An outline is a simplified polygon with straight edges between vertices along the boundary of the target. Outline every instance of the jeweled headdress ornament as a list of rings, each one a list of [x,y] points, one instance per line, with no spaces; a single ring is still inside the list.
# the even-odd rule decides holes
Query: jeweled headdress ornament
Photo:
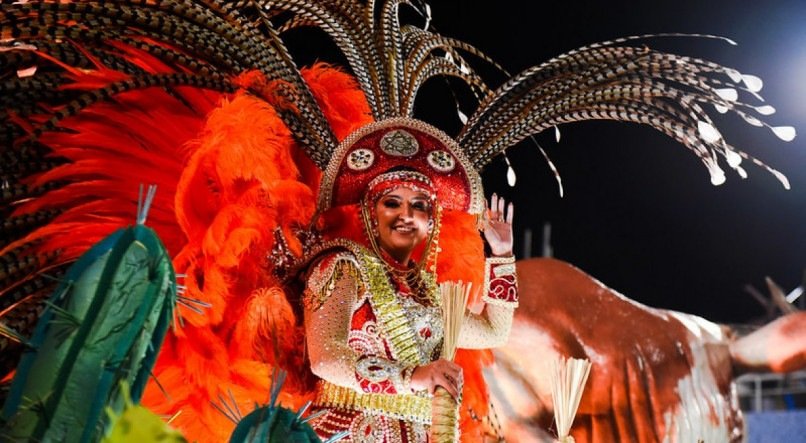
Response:
[[[325,171],[320,188],[318,208],[322,212],[332,207],[359,202],[371,181],[380,174],[395,168],[403,168],[418,172],[429,178],[433,187],[436,191],[438,200],[443,208],[480,214],[485,206],[480,177],[454,140],[441,131],[421,121],[409,118],[392,118],[364,126],[346,138],[336,150]]]

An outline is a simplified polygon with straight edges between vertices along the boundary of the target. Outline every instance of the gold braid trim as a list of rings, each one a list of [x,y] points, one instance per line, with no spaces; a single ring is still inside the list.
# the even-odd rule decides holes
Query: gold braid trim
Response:
[[[421,354],[415,334],[387,274],[385,263],[370,251],[360,245],[345,239],[337,239],[325,243],[312,252],[316,256],[329,250],[338,248],[347,250],[353,254],[358,261],[360,277],[376,316],[381,332],[390,345],[390,350],[395,359],[405,367],[414,366],[427,363],[427,357]],[[439,301],[437,294],[436,279],[434,275],[423,270],[421,274],[428,297],[438,307]]]
[[[362,248],[355,254],[360,263],[361,273],[369,292],[368,296],[375,312],[381,331],[390,344],[391,352],[397,361],[406,366],[412,366],[424,363],[424,358],[421,354],[414,331],[399,301],[386,270],[386,266],[381,259],[375,256],[366,249]]]
[[[317,395],[314,404],[321,407],[345,409],[372,415],[382,415],[388,417],[427,425],[431,425],[431,398],[418,396],[413,394],[395,394],[363,393],[322,380],[317,386]]]

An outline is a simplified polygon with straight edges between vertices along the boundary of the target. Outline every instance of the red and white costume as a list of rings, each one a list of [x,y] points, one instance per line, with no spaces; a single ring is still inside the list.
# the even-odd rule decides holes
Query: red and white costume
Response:
[[[332,252],[319,259],[309,273],[304,301],[307,344],[312,370],[320,379],[315,405],[328,411],[311,424],[323,439],[347,429],[352,442],[426,442],[431,418],[431,400],[427,392],[413,392],[408,383],[414,368],[438,359],[443,336],[441,312],[432,275],[422,270],[419,287],[408,282],[408,270],[398,265],[394,267],[369,250],[353,244],[350,249]],[[489,283],[483,299],[488,302],[480,315],[467,313],[459,341],[459,348],[489,348],[502,345],[508,337],[514,309],[518,303],[513,257],[488,259]]]

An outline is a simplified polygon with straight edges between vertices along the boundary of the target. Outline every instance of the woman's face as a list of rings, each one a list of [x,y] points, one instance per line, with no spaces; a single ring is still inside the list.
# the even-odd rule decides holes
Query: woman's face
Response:
[[[375,208],[377,219],[377,226],[379,247],[389,254],[399,262],[404,264],[409,261],[412,251],[427,238],[429,218],[432,210],[428,197],[425,193],[404,187],[397,187],[377,200]]]

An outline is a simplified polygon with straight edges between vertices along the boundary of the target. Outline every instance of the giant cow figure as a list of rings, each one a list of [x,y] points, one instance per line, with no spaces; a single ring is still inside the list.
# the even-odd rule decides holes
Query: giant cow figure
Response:
[[[746,435],[733,378],[747,371],[786,372],[806,367],[806,311],[783,317],[743,338],[736,338],[730,329],[693,315],[648,307],[626,298],[568,263],[552,259],[532,259],[517,262],[521,299],[508,345],[495,350],[496,363],[486,374],[501,430],[508,441],[519,442],[549,441],[554,433],[551,394],[552,363],[560,356],[590,359],[592,368],[572,430],[576,442],[742,442]]]

